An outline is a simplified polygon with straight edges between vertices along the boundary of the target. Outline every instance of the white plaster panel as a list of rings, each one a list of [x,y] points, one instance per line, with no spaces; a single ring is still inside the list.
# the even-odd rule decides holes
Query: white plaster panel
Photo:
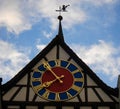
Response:
[[[92,109],[92,107],[86,106],[81,106],[80,109]]]
[[[102,106],[98,107],[98,109],[111,109],[109,107],[105,106]]]
[[[47,56],[46,54],[47,59],[52,60],[56,59],[56,47],[57,46],[53,47],[54,48],[50,50],[52,51],[48,52]]]
[[[85,94],[84,87],[80,93],[80,97],[83,103],[84,101],[85,103]]]
[[[88,91],[88,101],[91,102],[100,102],[100,101],[93,90],[91,89],[93,88],[89,88],[87,89]]]
[[[26,106],[26,109],[38,109],[38,107],[36,106]]]
[[[8,91],[3,97],[3,100],[10,100],[14,93],[17,91],[18,87],[14,87]]]
[[[96,90],[104,101],[107,102],[113,102],[107,94],[100,88],[96,88]]]
[[[30,97],[29,95],[29,101],[32,101],[35,94],[32,88],[31,87],[29,93]]]
[[[67,52],[66,54],[66,52],[61,46],[60,48],[60,52],[59,50],[60,56],[59,55],[60,59],[66,60],[71,56],[69,56]]]
[[[20,109],[20,107],[18,106],[8,106],[8,109]]]
[[[97,85],[87,74],[87,86],[97,86]]]
[[[113,98],[118,102],[119,102],[119,98],[116,97],[112,95]]]
[[[13,100],[14,101],[25,101],[26,97],[26,87],[25,87],[21,88],[21,89],[18,93]]]
[[[44,109],[56,109],[56,107],[54,106],[45,106]]]
[[[74,109],[74,107],[70,106],[63,106],[62,109]]]
[[[17,85],[26,85],[27,83],[27,73],[22,79],[18,81]]]

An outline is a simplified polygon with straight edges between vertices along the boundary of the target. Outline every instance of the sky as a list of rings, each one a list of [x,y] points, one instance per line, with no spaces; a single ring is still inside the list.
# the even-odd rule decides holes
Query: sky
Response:
[[[71,5],[67,8],[67,12],[62,12],[61,14],[63,17],[62,24],[64,37],[65,41],[70,48],[87,64],[104,83],[113,88],[117,87],[118,75],[120,75],[120,16],[120,0],[0,0],[0,76],[3,80],[2,85],[11,79],[23,68],[39,53],[40,53],[43,48],[51,42],[53,38],[57,35],[58,31],[58,21],[57,16],[58,18],[59,13],[54,10],[59,10],[59,6],[66,5]]]

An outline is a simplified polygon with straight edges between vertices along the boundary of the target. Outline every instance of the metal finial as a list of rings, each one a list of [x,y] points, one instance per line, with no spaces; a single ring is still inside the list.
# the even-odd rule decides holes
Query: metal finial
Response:
[[[0,78],[0,85],[2,81],[2,78]]]
[[[58,18],[60,21],[64,18],[60,15],[59,14]]]
[[[62,26],[61,23],[62,18],[63,19],[61,15],[58,16],[59,22],[59,26],[58,35],[63,36]]]

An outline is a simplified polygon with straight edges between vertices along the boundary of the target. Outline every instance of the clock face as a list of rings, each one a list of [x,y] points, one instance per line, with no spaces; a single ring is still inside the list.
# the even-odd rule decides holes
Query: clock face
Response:
[[[31,83],[32,87],[36,94],[37,94],[41,97],[47,100],[54,101],[64,101],[70,99],[74,97],[81,92],[82,89],[84,84],[84,79],[83,74],[80,69],[73,64],[67,61],[61,60],[52,60],[50,61],[44,62],[40,65],[39,65],[37,69],[33,71],[33,73],[31,77]]]

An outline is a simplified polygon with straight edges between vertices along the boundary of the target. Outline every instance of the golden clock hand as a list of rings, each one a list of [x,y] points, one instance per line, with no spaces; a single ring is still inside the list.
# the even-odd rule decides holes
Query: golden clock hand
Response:
[[[42,86],[44,87],[48,87],[57,80],[58,80],[57,77],[56,79],[49,81],[43,83]],[[59,77],[60,79],[64,77],[64,75],[62,75]]]
[[[48,63],[43,63],[45,68],[46,68],[55,76],[57,80],[59,80],[60,83],[64,83],[63,82],[53,71],[50,67]],[[64,76],[64,75],[63,74],[63,76]]]

